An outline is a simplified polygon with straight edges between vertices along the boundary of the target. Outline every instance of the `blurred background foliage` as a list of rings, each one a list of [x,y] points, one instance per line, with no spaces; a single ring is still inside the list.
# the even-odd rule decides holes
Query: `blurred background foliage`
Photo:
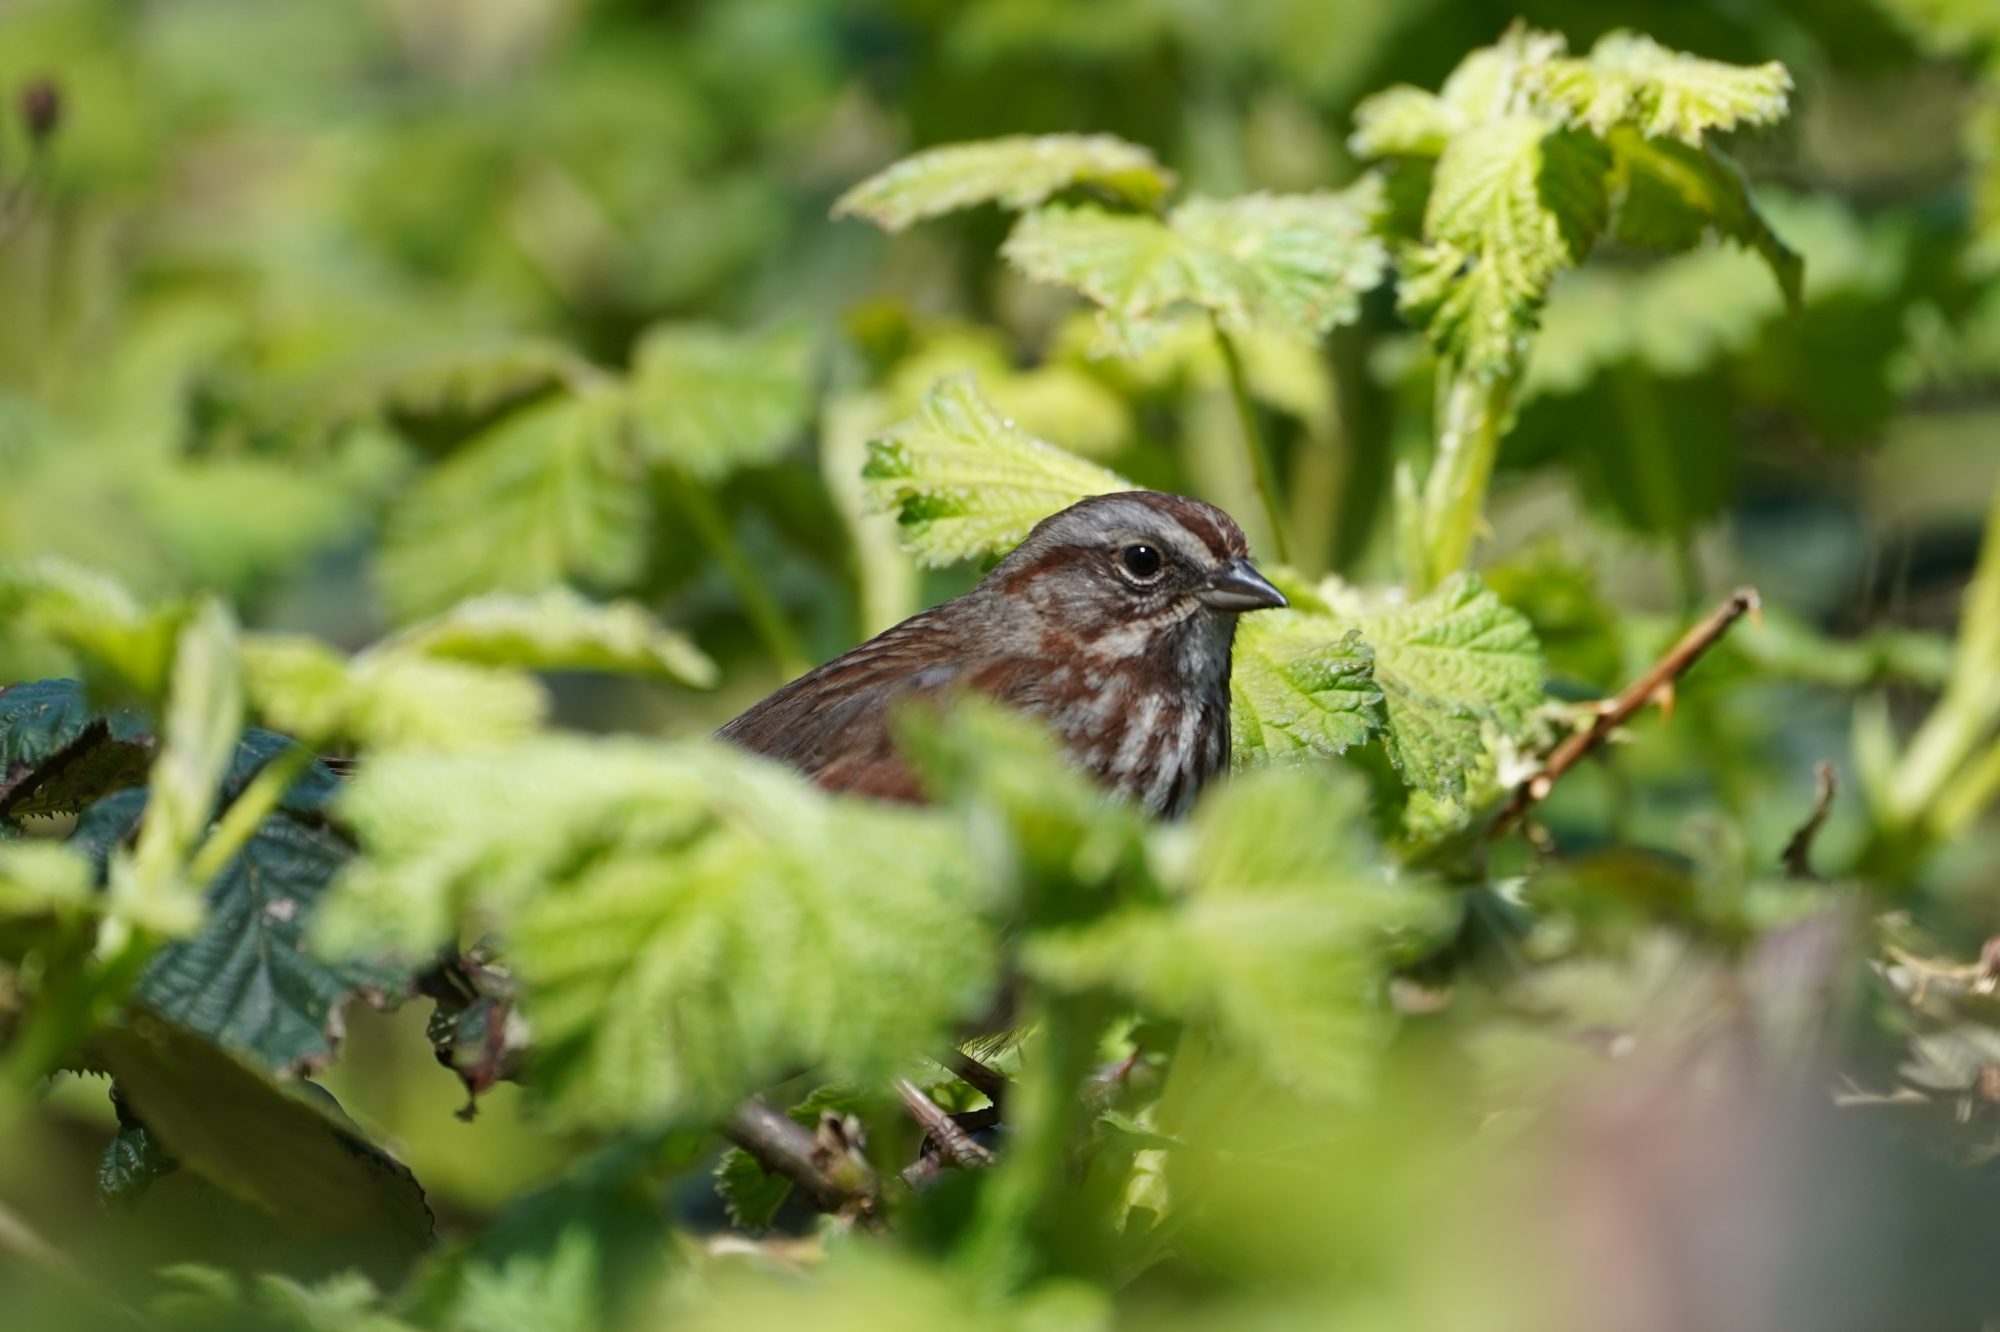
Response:
[[[855,181],[924,146],[1017,133],[1107,132],[1148,147],[1197,195],[1347,187],[1363,169],[1348,143],[1361,100],[1396,83],[1430,89],[1519,16],[1583,49],[1620,27],[1720,61],[1783,61],[1795,83],[1788,119],[1730,142],[1776,232],[1806,261],[1796,311],[1754,254],[1724,246],[1659,257],[1611,243],[1555,283],[1521,385],[1475,559],[1488,585],[1534,626],[1556,700],[1613,693],[1727,589],[1755,583],[1766,617],[1729,638],[1609,757],[1571,772],[1537,816],[1544,849],[1511,842],[1468,875],[1463,845],[1441,837],[1426,866],[1463,892],[1464,927],[1396,981],[1406,1025],[1368,1105],[1336,1116],[1238,1051],[1176,1060],[1154,1119],[1129,1123],[1120,1246],[1037,1215],[1007,1233],[1041,1254],[1036,1283],[975,1281],[909,1242],[893,1253],[837,1243],[821,1280],[771,1283],[764,1269],[821,1266],[786,1249],[693,1262],[721,1220],[692,1137],[603,1140],[531,1109],[504,1083],[462,1124],[463,1087],[431,1058],[419,1011],[355,1011],[325,1086],[423,1182],[450,1257],[399,1311],[442,1327],[593,1326],[616,1313],[703,1326],[1087,1326],[1192,1324],[1857,1327],[1994,1315],[1988,1213],[2000,1039],[1991,1023],[2000,894],[1988,800],[2000,778],[2000,559],[1962,611],[2000,482],[2000,10],[1988,0],[726,0],[7,0],[0,4],[0,88],[18,100],[0,160],[0,556],[64,556],[154,598],[219,592],[248,627],[361,648],[474,595],[570,587],[638,600],[720,663],[712,694],[564,672],[548,678],[558,723],[586,730],[698,736],[788,676],[970,582],[974,569],[918,570],[862,493],[865,447],[944,375],[969,369],[1009,418],[1130,479],[1215,499],[1269,547],[1222,358],[1207,337],[1172,338],[1134,360],[1097,360],[1077,301],[994,262],[1007,222],[976,209],[892,237],[827,211]],[[1279,466],[1294,567],[1379,586],[1399,575],[1393,477],[1432,455],[1436,364],[1385,285],[1319,350],[1249,338],[1247,377]],[[101,1213],[84,1181],[126,1136],[99,1080],[65,1075],[5,1152],[0,1198],[72,1263],[136,1303],[155,1298],[159,1264],[230,1256],[321,1283],[341,1264],[275,1251],[252,1213],[168,1175],[141,1211]],[[187,1271],[167,1310],[301,1327],[387,1318],[363,1284],[295,1285]],[[75,1296],[35,1275],[35,1235],[0,1246],[8,1304],[60,1324]],[[1048,981],[1087,992],[1132,937],[1114,932],[1037,954]],[[1780,852],[1813,806],[1817,762],[1834,765],[1838,794],[1810,852],[1826,883],[1780,878]],[[979,1251],[964,1187],[949,1181],[907,1228]],[[0,679],[66,673],[45,637],[0,635]],[[1154,1253],[1148,1187],[1203,1198]],[[1150,984],[1185,998],[1168,936]]]

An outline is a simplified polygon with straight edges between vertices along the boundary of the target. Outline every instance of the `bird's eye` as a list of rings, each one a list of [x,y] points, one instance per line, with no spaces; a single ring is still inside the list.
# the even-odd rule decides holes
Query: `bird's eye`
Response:
[[[1139,580],[1149,580],[1159,574],[1163,561],[1160,552],[1154,547],[1144,544],[1133,544],[1124,547],[1120,554],[1121,563],[1128,574]]]

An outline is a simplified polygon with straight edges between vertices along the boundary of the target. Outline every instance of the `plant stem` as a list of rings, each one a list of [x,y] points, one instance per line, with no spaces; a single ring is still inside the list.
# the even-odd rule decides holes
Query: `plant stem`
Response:
[[[278,807],[287,791],[312,762],[312,751],[295,744],[270,758],[227,810],[191,860],[187,876],[191,888],[204,889],[253,836],[265,818]]]
[[[1441,370],[1436,453],[1423,488],[1422,503],[1425,568],[1408,571],[1418,593],[1428,591],[1466,565],[1480,524],[1506,418],[1511,407],[1513,380],[1501,379],[1489,383]]]
[[[787,679],[802,674],[810,665],[774,596],[741,547],[705,484],[677,470],[675,491],[698,534],[737,591],[752,625]]]
[[[1532,806],[1546,798],[1558,780],[1609,737],[1611,733],[1651,703],[1669,699],[1674,684],[1744,615],[1756,613],[1760,603],[1755,589],[1740,588],[1702,621],[1694,626],[1657,661],[1615,697],[1596,706],[1588,726],[1574,731],[1557,745],[1536,773],[1520,784],[1487,831],[1496,839],[1516,825]]]
[[[1285,524],[1278,498],[1278,485],[1275,470],[1250,391],[1240,351],[1235,341],[1218,320],[1212,320],[1217,340],[1227,372],[1231,394],[1237,411],[1245,448],[1249,456],[1256,486],[1277,561],[1288,564],[1290,556]]]

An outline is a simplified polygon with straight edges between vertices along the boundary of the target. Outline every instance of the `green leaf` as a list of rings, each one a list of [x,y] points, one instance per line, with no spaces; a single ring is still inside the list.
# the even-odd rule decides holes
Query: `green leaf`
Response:
[[[1611,161],[1604,147],[1588,135],[1557,129],[1536,115],[1516,115],[1481,125],[1454,138],[1439,161],[1425,220],[1424,241],[1405,262],[1401,291],[1401,308],[1426,328],[1436,349],[1484,379],[1511,376],[1522,364],[1542,304],[1557,273],[1582,261],[1609,218],[1605,176]]]
[[[1132,355],[1157,341],[1162,323],[1184,305],[1205,309],[1233,332],[1266,326],[1311,339],[1357,317],[1360,297],[1379,283],[1387,270],[1386,250],[1371,229],[1384,204],[1380,182],[1371,176],[1342,194],[1254,195],[1227,201],[1189,200],[1166,218],[1114,214],[1092,206],[1051,206],[1023,216],[1003,248],[1005,256],[1032,279],[1074,287],[1099,306],[1105,348]]]
[[[2000,12],[1983,0],[1880,0],[1881,6],[1895,16],[1907,30],[1929,49],[1945,54],[1960,55],[1985,51],[2000,53]]]
[[[663,626],[636,602],[591,603],[568,589],[555,589],[533,597],[490,596],[463,602],[441,615],[415,625],[388,639],[377,651],[405,653],[481,666],[510,667],[540,671],[598,671],[629,674],[703,688],[714,686],[717,676],[715,664],[683,635]]]
[[[398,432],[424,445],[453,444],[512,412],[582,380],[590,369],[560,343],[534,338],[504,338],[401,349],[364,373],[358,397],[382,413]]]
[[[950,1023],[985,998],[992,964],[984,925],[967,909],[973,876],[950,823],[933,813],[827,798],[788,772],[723,747],[549,740],[478,758],[384,754],[361,770],[340,809],[360,835],[366,855],[341,882],[324,922],[327,945],[398,948],[418,955],[468,929],[497,932],[520,987],[521,1010],[535,1031],[535,1083],[561,1121],[610,1126],[713,1113],[800,1064],[861,1081],[946,1038]]]
[[[117,1131],[105,1147],[99,1161],[98,1190],[101,1200],[116,1206],[132,1206],[142,1198],[155,1180],[177,1170],[179,1165],[141,1121],[134,1116],[114,1086],[112,1098],[118,1121]]]
[[[0,618],[48,638],[75,656],[92,687],[123,697],[156,703],[166,694],[178,636],[189,609],[176,604],[145,612],[118,582],[51,557],[0,567]]]
[[[89,861],[63,844],[45,841],[0,842],[0,918],[84,914],[93,909],[92,868]]]
[[[1347,144],[1356,156],[1366,159],[1393,156],[1437,157],[1445,150],[1451,138],[1463,128],[1463,116],[1441,96],[1409,85],[1397,85],[1362,100],[1354,112],[1356,127]]]
[[[197,1329],[237,1329],[253,1327],[268,1332],[417,1332],[416,1327],[382,1312],[383,1298],[372,1281],[359,1272],[347,1272],[310,1284],[272,1273],[258,1273],[247,1292],[235,1274],[218,1268],[181,1264],[163,1269],[157,1274],[168,1287],[150,1301],[149,1312],[167,1326]]]
[[[407,1169],[362,1139],[323,1092],[307,1084],[286,1088],[201,1038],[159,1020],[140,1017],[124,1027],[106,1029],[93,1038],[92,1047],[136,1115],[180,1164],[239,1200],[259,1209],[287,1234],[338,1245],[358,1260],[405,1261],[429,1242],[433,1223],[421,1190]]]
[[[1354,776],[1318,764],[1247,773],[1218,788],[1196,815],[1194,853],[1174,899],[1162,905],[1133,907],[1071,930],[1043,932],[1026,941],[1023,964],[1044,981],[1067,987],[1111,986],[1131,995],[1146,1015],[1200,1024],[1255,1061],[1274,1079],[1320,1096],[1357,1095],[1390,1022],[1384,986],[1393,936],[1442,922],[1443,902],[1412,886],[1392,886],[1372,862],[1363,791]]]
[[[641,337],[634,355],[630,392],[634,419],[645,447],[652,457],[675,464],[710,482],[740,468],[772,462],[803,432],[814,407],[815,342],[807,330],[793,326],[751,336],[700,325],[658,325]]]
[[[149,723],[143,714],[131,709],[99,710],[90,703],[80,682],[58,678],[0,687],[0,820],[75,811],[110,792],[144,782],[150,756]]]
[[[1236,766],[1309,755],[1336,755],[1365,740],[1381,725],[1382,694],[1373,681],[1373,654],[1354,629],[1325,614],[1304,610],[1282,610],[1244,617],[1238,629],[1231,681],[1232,745]]]
[[[849,190],[833,205],[833,216],[860,215],[889,231],[899,231],[920,220],[989,202],[1014,210],[1030,209],[1062,190],[1078,185],[1102,189],[1140,207],[1151,207],[1164,195],[1172,180],[1148,150],[1107,135],[1050,135],[1037,137],[1015,136],[935,148],[907,158]]]
[[[1567,45],[1560,35],[1539,32],[1517,23],[1496,44],[1469,52],[1435,94],[1407,85],[1396,85],[1363,100],[1355,109],[1356,129],[1348,145],[1360,157],[1395,156],[1438,157],[1453,139],[1468,130],[1528,109],[1528,94],[1538,71],[1561,55]]]
[[[160,743],[148,779],[150,808],[129,854],[121,847],[113,851],[107,868],[107,892],[113,917],[170,937],[191,933],[199,923],[199,906],[185,879],[186,864],[213,817],[221,783],[234,754],[243,723],[244,702],[234,620],[219,602],[207,601],[190,617],[177,642]]]
[[[1775,61],[1756,66],[1737,66],[1672,51],[1646,36],[1617,30],[1600,38],[1587,58],[1560,58],[1538,67],[1537,80],[1540,98],[1603,137],[1615,126],[1630,125],[1649,138],[1669,138],[1699,148],[1707,131],[1776,123],[1786,114],[1792,81],[1784,66]]]
[[[248,696],[254,711],[267,722],[313,746],[472,748],[503,743],[531,732],[544,714],[546,699],[539,685],[522,673],[433,657],[420,649],[383,644],[348,661],[313,638],[254,636],[244,642],[243,657]]]
[[[2000,272],[2000,92],[1989,92],[1969,118],[1966,133],[1967,154],[1973,171],[1974,239],[1971,254],[1984,273]],[[2000,35],[1995,36],[1996,45],[2000,47]]]
[[[595,391],[582,397],[563,395],[508,417],[419,481],[397,504],[389,516],[379,571],[389,601],[405,618],[440,611],[466,597],[489,591],[536,592],[572,581],[617,588],[637,577],[647,540],[647,508],[618,395]]]
[[[1542,697],[1542,662],[1532,627],[1470,574],[1458,574],[1420,602],[1394,609],[1357,609],[1352,621],[1374,653],[1374,678],[1382,693],[1385,720],[1384,743],[1393,763],[1412,787],[1441,798],[1459,797],[1466,790],[1466,775],[1485,751],[1484,726],[1517,727]]]
[[[915,417],[895,427],[872,443],[864,474],[872,507],[898,516],[905,544],[926,564],[941,565],[1011,549],[1041,519],[1091,495],[1135,489],[1121,477],[1027,434],[983,400],[970,376],[955,376],[935,384]]]
[[[150,957],[130,997],[144,1007],[278,1075],[321,1066],[332,1058],[343,1029],[343,1010],[355,997],[399,996],[407,985],[409,969],[368,957],[324,958],[305,946],[322,899],[335,875],[353,856],[352,845],[315,813],[333,785],[332,775],[323,768],[300,779],[280,811],[269,816],[205,889],[205,915],[196,934],[164,945]],[[149,795],[136,789],[95,805],[80,823],[71,844],[102,864],[139,824]],[[290,743],[268,732],[252,732],[237,749],[236,769],[224,794],[232,800],[251,777]]]
[[[1712,148],[1693,148],[1677,142],[1645,138],[1632,128],[1614,128],[1608,140],[1614,159],[1613,189],[1617,204],[1615,231],[1621,240],[1663,250],[1690,249],[1711,233],[1751,249],[1767,263],[1788,305],[1796,309],[1803,298],[1804,259],[1778,236],[1753,199],[1747,182],[1735,165]]]
[[[424,1271],[402,1301],[402,1309],[425,1326],[468,1332],[515,1328],[527,1332],[585,1332],[636,1325],[633,1316],[653,1294],[660,1272],[674,1258],[674,1239],[663,1204],[668,1196],[656,1179],[662,1149],[655,1135],[628,1134],[617,1138],[565,1169],[554,1182],[510,1201],[463,1245]]]

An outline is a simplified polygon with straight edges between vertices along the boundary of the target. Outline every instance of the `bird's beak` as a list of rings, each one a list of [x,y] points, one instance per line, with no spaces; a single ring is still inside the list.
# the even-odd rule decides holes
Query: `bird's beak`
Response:
[[[1220,610],[1239,612],[1269,608],[1283,608],[1289,605],[1284,595],[1265,578],[1258,571],[1247,559],[1236,558],[1218,569],[1195,595],[1207,605]]]

